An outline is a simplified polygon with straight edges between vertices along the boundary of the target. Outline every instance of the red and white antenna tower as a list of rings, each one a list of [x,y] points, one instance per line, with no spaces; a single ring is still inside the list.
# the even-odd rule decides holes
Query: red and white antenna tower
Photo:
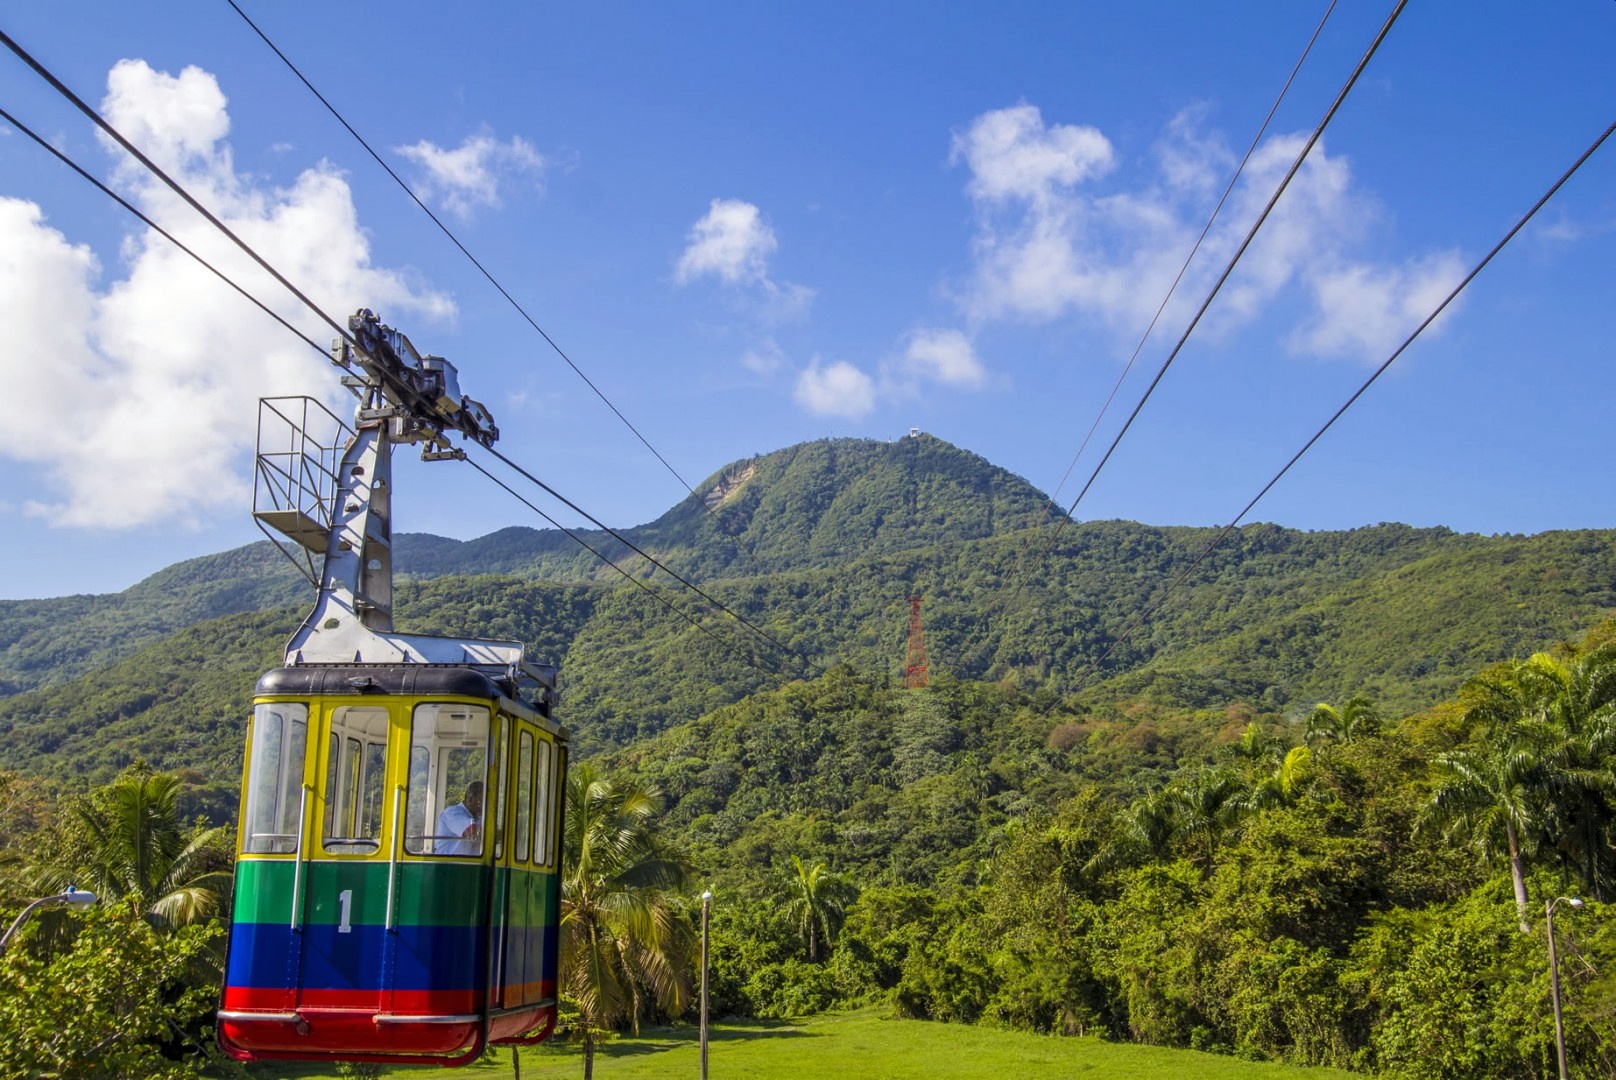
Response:
[[[908,643],[903,685],[907,689],[928,687],[928,668],[921,621],[921,604],[924,596],[909,596],[910,611]]]

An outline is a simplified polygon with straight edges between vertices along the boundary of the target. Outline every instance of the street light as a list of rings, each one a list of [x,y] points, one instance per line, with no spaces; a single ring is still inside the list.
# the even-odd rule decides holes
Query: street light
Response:
[[[708,1080],[708,953],[709,931],[709,910],[713,895],[710,889],[702,892],[701,953],[700,1016],[700,1070],[701,1080]]]
[[[15,933],[31,913],[42,906],[55,903],[65,904],[82,907],[94,904],[97,900],[96,894],[86,891],[80,890],[70,885],[66,891],[33,901],[19,914],[11,926],[0,939],[0,953],[4,950]]]
[[[1557,957],[1553,924],[1553,913],[1558,904],[1563,901],[1573,909],[1581,909],[1585,903],[1578,897],[1559,897],[1546,904],[1546,928],[1551,969],[1551,995],[1553,1006],[1560,1080],[1569,1080],[1566,1056],[1558,976]]]

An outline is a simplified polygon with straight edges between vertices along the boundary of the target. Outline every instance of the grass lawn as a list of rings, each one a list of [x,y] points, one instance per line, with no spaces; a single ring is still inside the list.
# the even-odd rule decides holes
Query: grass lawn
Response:
[[[1064,1080],[1077,1074],[1120,1080],[1345,1080],[1356,1075],[1338,1070],[1250,1062],[1220,1055],[1105,1042],[1094,1038],[1057,1038],[959,1025],[884,1018],[879,1011],[867,1010],[794,1020],[716,1024],[710,1035],[709,1064],[711,1080],[793,1080],[822,1077],[838,1080],[965,1080],[1012,1077],[1022,1080]],[[671,1077],[699,1077],[699,1048],[696,1028],[646,1029],[641,1036],[615,1040],[595,1057],[595,1080],[660,1080]],[[523,1080],[573,1080],[582,1076],[582,1054],[575,1046],[558,1045],[522,1050],[520,1066]],[[451,1074],[436,1068],[387,1068],[386,1077],[464,1076],[465,1080],[500,1080],[514,1076],[510,1049],[500,1047],[496,1058]],[[254,1077],[295,1077],[311,1080],[336,1076],[334,1069],[259,1066],[251,1070]]]

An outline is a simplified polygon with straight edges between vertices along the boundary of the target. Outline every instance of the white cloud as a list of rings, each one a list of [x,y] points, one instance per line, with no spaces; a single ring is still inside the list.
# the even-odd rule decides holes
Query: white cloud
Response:
[[[986,379],[986,371],[976,354],[971,340],[958,330],[920,330],[911,335],[899,367],[902,373],[913,379],[933,380],[955,389],[973,389],[982,386]]]
[[[1039,108],[1025,104],[980,115],[965,134],[954,137],[951,161],[965,160],[972,172],[969,192],[976,199],[991,201],[1022,199],[1038,204],[1054,198],[1062,190],[1110,171],[1115,159],[1111,143],[1095,128],[1059,124],[1046,129]]]
[[[785,364],[785,355],[777,343],[772,339],[767,339],[757,347],[747,350],[740,359],[742,366],[755,374],[768,375],[780,369]]]
[[[444,149],[426,140],[407,146],[397,147],[396,151],[423,168],[424,174],[420,181],[425,196],[438,199],[446,209],[466,220],[479,208],[497,208],[501,206],[500,189],[502,184],[524,175],[531,178],[535,186],[539,185],[548,162],[528,141],[516,135],[503,144],[488,133],[468,137],[458,148]]]
[[[685,249],[676,261],[674,280],[683,286],[705,277],[715,278],[728,286],[752,290],[749,300],[756,303],[752,316],[766,323],[776,323],[804,316],[815,297],[816,289],[799,284],[772,280],[768,262],[778,247],[777,237],[757,206],[740,199],[713,199],[707,213],[690,228]]]
[[[48,224],[37,204],[0,197],[0,317],[8,329],[8,347],[0,353],[0,379],[26,408],[12,411],[12,433],[0,455],[38,467],[45,475],[29,510],[57,525],[122,528],[157,522],[193,524],[222,509],[237,514],[245,503],[258,396],[306,393],[336,401],[330,365],[155,233],[132,232],[121,247],[122,276],[103,286],[95,255]],[[364,305],[391,319],[411,314],[442,318],[454,313],[449,298],[412,287],[399,272],[373,266],[345,180],[326,164],[308,169],[287,189],[259,188],[232,168],[225,98],[212,75],[193,67],[173,77],[137,61],[122,61],[110,72],[103,109],[111,121],[326,311],[338,319]],[[207,223],[118,150],[114,177],[143,211],[319,342],[332,332]]]
[[[983,114],[953,140],[952,160],[971,170],[965,189],[978,211],[973,274],[960,302],[973,321],[1012,318],[1045,321],[1077,314],[1129,338],[1155,314],[1224,183],[1233,159],[1217,136],[1203,132],[1199,108],[1173,118],[1154,150],[1154,174],[1119,190],[1097,192],[1092,184],[1118,164],[1110,143],[1094,128],[1045,124],[1037,108],[1024,104]],[[1367,355],[1401,328],[1406,334],[1418,305],[1451,281],[1455,254],[1430,255],[1391,265],[1365,261],[1352,254],[1382,218],[1378,203],[1356,184],[1346,157],[1328,155],[1322,142],[1315,146],[1212,308],[1206,331],[1226,331],[1257,316],[1288,290],[1297,290],[1313,304],[1289,342],[1297,350],[1334,355]],[[1274,136],[1258,148],[1168,311],[1169,326],[1199,303],[1306,142],[1303,135]]]
[[[1313,274],[1309,282],[1316,300],[1317,314],[1293,334],[1290,344],[1293,349],[1322,355],[1340,355],[1382,359],[1390,354],[1461,280],[1468,269],[1456,253],[1447,251],[1401,266],[1377,268],[1355,263]],[[1441,317],[1445,319],[1454,310],[1451,306]]]
[[[859,419],[871,412],[875,405],[875,385],[870,376],[848,362],[838,361],[822,366],[817,358],[799,375],[794,394],[795,401],[814,414]]]
[[[767,260],[779,245],[776,236],[756,205],[737,199],[713,199],[707,213],[692,226],[687,238],[687,245],[675,266],[675,280],[682,284],[707,276],[716,277],[728,284],[767,284]]]

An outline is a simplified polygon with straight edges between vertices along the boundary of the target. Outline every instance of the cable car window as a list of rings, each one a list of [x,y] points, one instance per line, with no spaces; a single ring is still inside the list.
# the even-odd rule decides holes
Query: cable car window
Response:
[[[343,706],[332,712],[326,776],[323,841],[326,851],[339,854],[366,854],[380,850],[383,789],[389,714],[384,706]]]
[[[326,806],[323,835],[328,839],[334,835],[333,828],[336,813],[339,789],[341,737],[338,733],[332,732],[329,739],[325,784],[323,789],[325,796]]]
[[[483,706],[443,703],[418,704],[412,715],[410,768],[405,849],[409,854],[480,856],[483,850],[483,800],[488,764],[489,710]]]
[[[255,707],[252,725],[252,753],[247,776],[244,851],[248,853],[291,853],[296,851],[306,747],[308,709],[304,703],[262,703]]]
[[[509,721],[501,715],[497,722],[495,764],[493,832],[494,853],[495,859],[503,857],[505,845],[505,819],[508,768],[507,755]]]
[[[534,794],[535,828],[533,861],[542,866],[550,861],[549,833],[552,750],[551,743],[541,739],[538,743],[536,782]]]
[[[517,762],[517,788],[515,797],[516,825],[515,847],[512,858],[518,862],[528,862],[531,834],[532,812],[532,785],[533,737],[530,732],[523,731],[519,734]]]
[[[386,744],[373,742],[366,744],[363,772],[360,835],[368,837],[380,837],[385,786]]]

